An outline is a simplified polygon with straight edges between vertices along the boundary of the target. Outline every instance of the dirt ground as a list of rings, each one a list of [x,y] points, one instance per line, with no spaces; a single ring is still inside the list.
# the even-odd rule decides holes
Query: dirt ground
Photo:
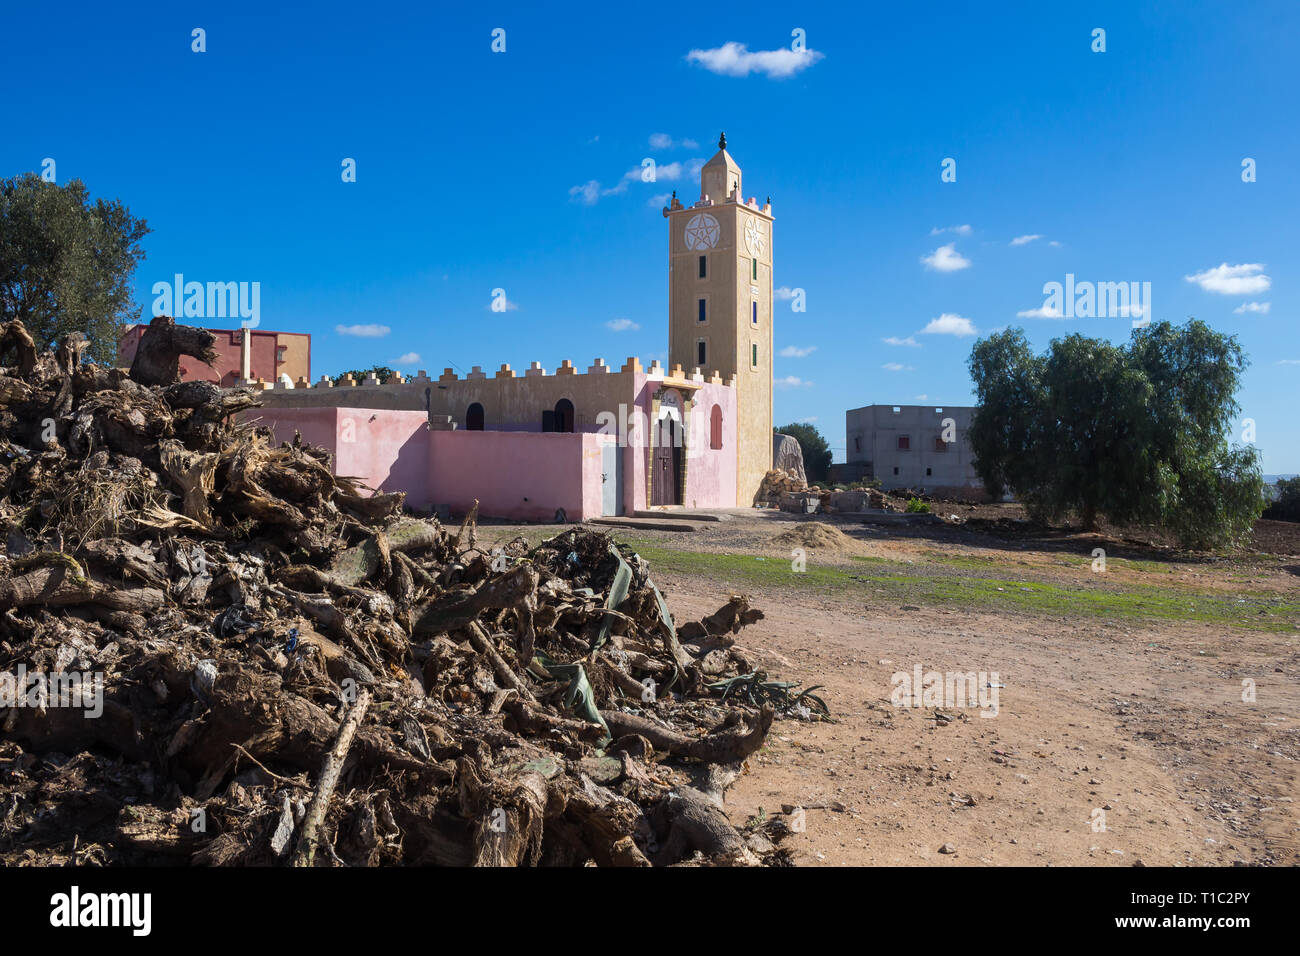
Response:
[[[739,637],[773,678],[820,685],[836,723],[781,720],[727,797],[732,822],[802,806],[802,827],[789,842],[800,865],[1293,865],[1300,863],[1297,771],[1300,749],[1300,527],[1262,521],[1253,547],[1228,557],[1192,556],[1103,536],[1038,532],[1019,523],[1014,511],[990,506],[968,524],[901,528],[865,525],[859,520],[750,511],[684,534],[628,529],[615,532],[645,554],[677,620],[695,619],[716,609],[730,593],[746,593],[767,616]],[[924,671],[976,673],[986,698],[900,706],[891,700],[901,675],[919,666]],[[483,539],[543,538],[558,529],[540,526],[486,526]],[[806,538],[804,573],[785,572],[794,546]],[[1098,574],[1094,547],[1106,551],[1106,571]]]

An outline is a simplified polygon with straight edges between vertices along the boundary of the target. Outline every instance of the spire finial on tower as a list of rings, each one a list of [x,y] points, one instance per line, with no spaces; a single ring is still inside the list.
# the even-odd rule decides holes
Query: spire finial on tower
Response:
[[[720,133],[719,145],[719,149],[726,150],[726,139],[725,132]]]

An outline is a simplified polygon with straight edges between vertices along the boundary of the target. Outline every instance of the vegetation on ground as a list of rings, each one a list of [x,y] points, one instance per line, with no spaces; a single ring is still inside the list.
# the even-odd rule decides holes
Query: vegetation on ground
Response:
[[[1300,597],[1255,590],[1217,591],[1174,585],[1103,581],[1100,575],[1077,585],[1005,576],[1011,568],[992,559],[984,566],[971,568],[984,574],[954,573],[941,565],[958,563],[947,559],[934,565],[894,563],[879,557],[854,557],[849,564],[820,564],[810,555],[803,572],[795,572],[788,558],[684,551],[633,538],[624,538],[659,571],[702,576],[739,589],[800,591],[871,603],[921,604],[979,611],[1011,612],[1070,620],[1202,622],[1247,630],[1293,632],[1300,619]],[[1079,559],[1080,569],[1087,567],[1090,560]]]

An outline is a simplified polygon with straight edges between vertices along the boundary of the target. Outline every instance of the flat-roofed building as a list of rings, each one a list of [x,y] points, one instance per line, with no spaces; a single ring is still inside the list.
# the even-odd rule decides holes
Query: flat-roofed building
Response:
[[[214,337],[215,360],[210,366],[191,356],[180,356],[181,378],[186,381],[209,381],[225,386],[232,386],[249,381],[277,382],[307,380],[311,378],[311,335],[306,333],[291,333],[257,329],[228,329],[208,328]],[[147,325],[137,324],[126,328],[119,344],[119,364],[130,366]]]
[[[846,411],[846,476],[879,478],[883,489],[909,488],[934,493],[983,489],[974,468],[974,457],[966,436],[975,408],[967,406],[898,405],[870,405]]]

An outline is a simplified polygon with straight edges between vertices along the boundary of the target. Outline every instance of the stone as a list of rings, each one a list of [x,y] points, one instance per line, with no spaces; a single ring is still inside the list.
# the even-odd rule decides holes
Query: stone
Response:
[[[776,433],[773,437],[773,468],[780,470],[791,476],[796,477],[803,483],[807,483],[801,447],[796,439],[792,436]]]

